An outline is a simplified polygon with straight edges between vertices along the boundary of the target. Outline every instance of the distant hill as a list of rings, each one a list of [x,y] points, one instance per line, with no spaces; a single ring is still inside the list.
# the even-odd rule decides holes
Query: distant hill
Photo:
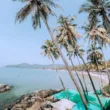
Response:
[[[23,64],[11,65],[7,65],[4,67],[15,68],[22,68],[35,69],[54,69],[54,65],[52,64],[47,65],[33,64],[32,65],[27,63],[21,63]],[[56,68],[64,68],[66,66],[59,64],[58,65],[57,63]]]
[[[15,68],[22,68],[35,69],[55,69],[53,64],[47,65],[33,64],[33,65],[26,63],[21,63],[23,64],[13,65],[8,65],[4,67]],[[82,64],[80,65],[75,65],[74,67],[70,66],[71,69],[74,70],[86,70],[85,66]],[[107,68],[110,68],[110,60],[108,61],[104,62],[103,61],[101,65],[99,65],[99,69],[102,70],[106,69],[105,68],[105,62],[107,66]],[[95,65],[91,64],[87,64],[89,70],[94,71],[98,70],[97,69]],[[59,70],[66,70],[65,66],[61,64],[56,64],[56,68]]]

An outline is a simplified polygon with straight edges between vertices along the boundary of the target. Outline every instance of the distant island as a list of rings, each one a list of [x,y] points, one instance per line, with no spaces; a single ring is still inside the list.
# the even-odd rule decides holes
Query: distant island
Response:
[[[55,67],[54,66],[53,64],[46,65],[34,64],[22,63],[23,64],[11,65],[7,65],[4,67],[13,68],[22,68],[35,69],[55,69],[56,66],[57,70],[58,68],[62,68],[66,67],[62,64],[59,64],[55,65]]]
[[[7,65],[4,67],[15,68],[21,68],[36,69],[50,69],[55,70],[57,67],[57,70],[66,70],[65,65],[61,64],[57,64],[54,66],[53,64],[45,65],[35,64],[21,63],[23,64],[11,65]],[[74,70],[82,71],[83,69],[85,71],[86,70],[85,65],[81,64],[82,65],[75,65],[74,67],[70,66],[71,69]],[[107,68],[110,68],[110,59],[109,61],[103,62],[102,62],[100,66],[99,64],[99,69],[102,70],[106,69],[105,68],[105,62],[107,66]],[[96,71],[97,69],[95,65],[88,63],[87,62],[88,69],[92,71]]]

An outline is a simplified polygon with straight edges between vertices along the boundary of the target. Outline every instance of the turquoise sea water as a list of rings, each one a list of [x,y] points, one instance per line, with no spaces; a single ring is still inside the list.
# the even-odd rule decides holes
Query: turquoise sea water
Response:
[[[37,90],[42,89],[61,89],[62,87],[62,86],[58,77],[58,73],[60,75],[63,81],[66,88],[76,89],[69,76],[67,72],[61,71],[60,70],[57,74],[56,71],[46,70],[27,69],[10,68],[0,68],[0,84],[8,84],[14,86],[14,88],[10,91],[9,92],[0,94],[0,106],[0,110],[4,110],[2,109],[1,108],[6,104],[8,104],[12,102],[17,98],[24,94],[30,93]],[[86,82],[90,91],[91,88],[90,83],[87,77],[88,76],[85,76]],[[97,88],[98,90],[99,88],[98,78],[94,78],[95,84]],[[77,80],[76,76],[74,75],[76,79]]]
[[[10,91],[6,93],[0,94],[0,108],[6,104],[11,103],[11,101],[12,101],[18,97],[19,97],[24,94],[30,93],[37,90],[42,89],[58,89],[62,88],[61,84],[58,77],[58,73],[55,72],[57,71],[45,70],[28,69],[9,68],[0,68],[0,84],[8,84],[14,86],[14,88]],[[67,72],[60,72],[59,71],[60,75],[64,81],[66,87],[69,88],[74,88],[74,85],[73,85]]]

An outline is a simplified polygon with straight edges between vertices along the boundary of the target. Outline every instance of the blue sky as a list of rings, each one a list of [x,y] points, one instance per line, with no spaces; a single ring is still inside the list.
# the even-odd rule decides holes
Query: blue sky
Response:
[[[41,52],[41,45],[45,43],[43,42],[48,39],[50,39],[48,32],[44,24],[42,22],[42,28],[37,30],[34,30],[32,27],[31,16],[28,17],[23,23],[19,24],[20,23],[15,23],[15,18],[16,14],[20,9],[20,8],[24,6],[24,4],[19,2],[14,2],[11,0],[2,0],[0,4],[0,14],[1,12],[0,21],[0,66],[2,66],[10,64],[29,63],[32,64],[50,64],[51,62],[48,58],[44,57],[40,54]],[[76,17],[76,22],[79,26],[83,25],[84,21],[87,21],[87,17],[86,14],[78,14],[78,10],[79,10],[81,4],[85,2],[87,0],[80,0],[80,3],[79,0],[57,0],[57,1],[61,6],[63,9],[64,10],[58,9],[54,10],[58,16],[61,14],[66,16],[71,15],[75,15]],[[49,23],[51,27],[52,28],[53,28],[57,26],[57,19],[56,17],[52,17],[49,19]],[[106,58],[106,59],[110,59],[109,52],[110,54],[110,50],[108,48],[105,50]],[[84,45],[85,44],[82,39],[78,41],[80,45]],[[57,61],[55,62],[62,65],[62,60],[61,59]],[[83,32],[79,30],[80,34],[81,33]],[[75,59],[75,63],[77,64],[77,62]],[[66,52],[63,49],[64,53]]]

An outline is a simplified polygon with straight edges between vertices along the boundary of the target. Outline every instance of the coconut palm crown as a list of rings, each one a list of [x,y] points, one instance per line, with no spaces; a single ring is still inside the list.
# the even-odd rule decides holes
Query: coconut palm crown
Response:
[[[32,22],[34,29],[37,29],[38,26],[41,27],[41,20],[42,16],[41,15],[43,15],[43,17],[47,20],[48,19],[48,15],[51,14],[52,15],[56,15],[54,13],[51,9],[51,7],[58,7],[58,5],[56,4],[51,0],[24,0],[25,3],[25,1],[28,3],[17,13],[16,20],[17,21],[21,22],[25,20],[27,17],[28,16],[31,14],[32,14]]]
[[[89,34],[92,40],[96,40],[93,38],[97,38],[97,40],[99,36],[100,39],[98,39],[102,41],[102,45],[105,45],[106,43],[110,44],[110,38],[108,34],[107,33],[106,29],[105,29],[101,27],[97,27],[97,28],[92,29]],[[101,43],[100,42],[100,44],[101,44]]]
[[[104,28],[105,26],[105,30],[106,28],[109,33],[110,31],[110,21],[107,15],[107,11],[110,7],[110,1],[108,0],[87,0],[87,2],[82,5],[79,11],[81,14],[81,12],[85,12],[88,13],[88,18],[91,26],[91,30],[95,25],[96,27],[96,24],[99,23],[97,22],[101,20],[103,23]]]
[[[102,49],[99,47],[95,47],[94,45],[90,45],[92,46],[87,50],[87,54],[88,54],[87,60],[91,62],[89,63],[93,63],[91,64],[98,65],[96,64],[102,65],[103,56],[98,50]]]
[[[83,56],[84,52],[85,52],[81,47],[77,45],[74,47],[71,46],[73,45],[68,45],[67,49],[68,47],[68,54],[69,56],[74,55],[74,57],[78,56],[80,56],[78,57]]]
[[[43,47],[41,47],[43,51],[41,54],[45,55],[43,56],[48,56],[48,58],[52,58],[53,57],[57,60],[59,57],[59,51],[58,53],[57,49],[54,44],[51,40],[46,40],[45,44],[41,46]]]
[[[89,42],[91,41],[95,43],[96,44],[98,44],[102,47],[108,45],[106,44],[110,44],[110,38],[109,34],[108,34],[106,29],[99,25],[98,25],[92,29],[90,28],[90,24],[86,23],[86,25],[81,27],[83,28],[81,29],[84,29],[86,36],[85,40],[86,39],[88,38]]]
[[[77,42],[77,38],[81,37],[80,36],[76,30],[75,31],[76,24],[73,23],[73,22],[75,18],[76,17],[69,18],[71,17],[64,17],[61,15],[58,20],[58,22],[60,26],[57,27],[53,30],[57,33],[56,37],[57,41],[64,46],[66,46],[66,44],[70,44],[73,45]]]

